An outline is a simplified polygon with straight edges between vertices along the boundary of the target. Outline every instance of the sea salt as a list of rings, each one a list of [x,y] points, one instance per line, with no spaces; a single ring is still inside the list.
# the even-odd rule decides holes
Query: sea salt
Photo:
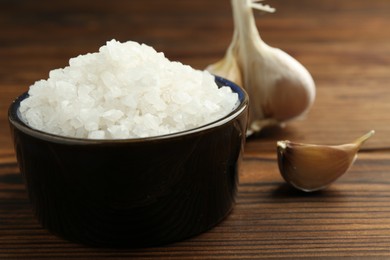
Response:
[[[218,88],[212,75],[205,71],[196,70],[179,62],[169,61],[163,54],[146,45],[131,41],[121,43],[115,40],[111,40],[101,47],[97,53],[92,53],[71,58],[67,67],[50,71],[48,79],[35,82],[29,89],[29,97],[21,103],[20,110],[22,118],[27,124],[36,129],[58,135],[80,138],[101,139],[116,139],[148,137],[173,133],[187,130],[207,124],[225,116],[238,105],[238,96],[227,87]]]

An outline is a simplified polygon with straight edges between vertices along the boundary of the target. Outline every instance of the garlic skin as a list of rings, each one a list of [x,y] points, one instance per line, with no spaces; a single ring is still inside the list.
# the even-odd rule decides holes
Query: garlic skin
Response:
[[[233,46],[230,46],[227,51],[225,57],[219,61],[209,66],[205,69],[212,73],[221,77],[228,79],[233,82],[240,86],[243,86],[243,82],[241,74],[239,65],[235,55],[233,55],[234,50]]]
[[[227,78],[241,86],[246,90],[250,98],[250,115],[248,133],[259,132],[263,127],[271,125],[277,125],[301,116],[307,112],[314,102],[315,96],[315,84],[310,74],[303,65],[282,50],[271,47],[262,40],[257,29],[252,9],[253,8],[259,9],[266,12],[271,12],[275,10],[268,6],[257,3],[252,0],[231,0],[234,20],[234,32],[232,41],[226,52],[225,57],[217,63],[209,65],[206,69],[212,73]]]
[[[277,147],[278,165],[281,174],[285,181],[300,190],[308,192],[320,190],[325,188],[336,180],[346,172],[352,165],[356,159],[358,151],[363,143],[374,134],[373,130],[349,144],[337,145],[332,146],[296,143],[288,141],[277,141]]]

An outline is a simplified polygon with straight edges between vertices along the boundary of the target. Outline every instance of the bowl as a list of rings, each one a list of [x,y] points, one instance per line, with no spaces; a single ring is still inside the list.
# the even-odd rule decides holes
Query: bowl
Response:
[[[209,230],[227,216],[234,206],[238,182],[238,168],[245,140],[248,112],[248,97],[244,90],[226,79],[216,77],[215,81],[219,86],[226,85],[239,95],[239,105],[228,115],[212,123],[186,131],[160,136],[135,139],[103,140],[79,139],[54,135],[33,129],[22,121],[18,110],[21,101],[28,97],[27,92],[20,96],[10,105],[8,116],[18,162],[35,215],[43,227],[56,235],[71,241],[99,247],[140,247],[161,245],[182,240]]]

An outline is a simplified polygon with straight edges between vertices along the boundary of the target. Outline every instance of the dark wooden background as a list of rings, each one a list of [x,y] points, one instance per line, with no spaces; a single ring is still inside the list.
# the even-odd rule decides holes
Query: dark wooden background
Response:
[[[277,8],[276,14],[257,15],[258,26],[263,39],[270,45],[283,49],[304,64],[312,74],[317,86],[317,97],[314,107],[304,120],[292,122],[282,129],[273,129],[247,141],[240,176],[239,196],[235,208],[225,221],[210,231],[185,241],[161,247],[129,250],[95,249],[67,242],[50,234],[39,226],[33,216],[22,179],[17,166],[7,122],[7,109],[12,100],[26,90],[34,81],[47,77],[51,69],[67,66],[68,59],[77,55],[95,51],[108,40],[114,38],[121,41],[133,40],[146,43],[165,53],[167,57],[201,69],[221,58],[231,39],[233,27],[229,0],[198,1],[158,0],[127,1],[123,0],[95,1],[0,0],[0,259],[45,259],[154,258],[180,259],[299,258],[337,258],[341,257],[386,259],[390,257],[390,31],[390,0],[270,0],[265,2]],[[298,192],[285,185],[279,174],[276,162],[275,140],[286,139],[303,142],[335,144],[349,142],[372,128],[377,133],[365,146],[351,170],[325,191],[309,194]]]

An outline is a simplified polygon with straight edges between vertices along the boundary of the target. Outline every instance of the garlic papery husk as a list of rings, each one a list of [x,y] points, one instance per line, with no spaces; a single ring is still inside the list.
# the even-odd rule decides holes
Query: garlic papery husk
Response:
[[[233,82],[240,86],[243,86],[243,83],[240,68],[236,59],[236,57],[234,54],[235,51],[234,46],[231,45],[226,52],[226,54],[224,58],[217,62],[213,64],[208,66],[207,69],[210,72],[221,77],[228,79]]]
[[[300,190],[309,192],[319,190],[325,188],[345,173],[350,168],[357,157],[357,154],[362,144],[375,133],[373,130],[352,142],[354,143],[333,146],[296,143],[288,141],[277,141],[277,148],[278,163],[280,172],[285,181]]]
[[[260,9],[266,12],[272,12],[274,9],[251,0],[231,0],[234,20],[234,32],[232,41],[226,52],[225,57],[217,63],[209,65],[206,69],[212,73],[227,78],[241,86],[247,91],[250,99],[250,116],[248,133],[257,132],[261,130],[264,126],[279,124],[301,116],[306,113],[313,103],[315,96],[315,84],[309,72],[296,60],[286,53],[279,49],[271,47],[262,40],[257,29],[253,13],[252,8]]]

